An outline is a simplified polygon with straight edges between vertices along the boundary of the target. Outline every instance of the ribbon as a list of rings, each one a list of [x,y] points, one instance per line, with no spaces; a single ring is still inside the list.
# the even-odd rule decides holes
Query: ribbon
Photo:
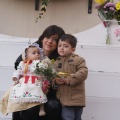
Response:
[[[24,60],[24,63],[27,63],[27,61],[29,65],[30,64],[32,63],[32,60]],[[28,62],[28,61],[29,61],[30,62]]]
[[[31,76],[32,83],[33,85],[35,83],[35,79],[37,79],[39,78],[35,76]],[[25,76],[25,80],[24,83],[27,84],[30,77],[30,76]]]
[[[59,72],[57,74],[59,78],[61,76],[64,77],[71,75],[69,73]]]
[[[24,74],[26,74],[28,70],[28,65],[32,63],[32,60],[25,60],[24,63],[26,63],[24,71]]]

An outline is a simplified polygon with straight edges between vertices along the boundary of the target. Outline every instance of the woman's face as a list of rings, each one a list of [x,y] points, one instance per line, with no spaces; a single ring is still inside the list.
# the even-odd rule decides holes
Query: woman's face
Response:
[[[58,35],[53,35],[49,37],[50,38],[45,37],[42,42],[43,44],[43,50],[48,53],[50,54],[51,53],[57,48],[57,43]]]

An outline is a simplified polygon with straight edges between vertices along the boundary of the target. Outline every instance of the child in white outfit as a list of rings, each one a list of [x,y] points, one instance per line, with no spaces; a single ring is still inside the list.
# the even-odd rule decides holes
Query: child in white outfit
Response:
[[[40,104],[40,110],[39,114],[40,116],[44,116],[45,114],[44,108],[44,104],[42,104],[47,102],[47,98],[45,94],[43,93],[42,88],[42,81],[44,80],[42,76],[38,75],[37,75],[34,73],[36,62],[44,60],[43,50],[40,47],[39,49],[39,45],[35,43],[35,44],[30,45],[29,47],[25,49],[25,60],[20,62],[16,71],[14,72],[13,77],[13,81],[17,82],[16,83],[13,87],[10,94],[9,99],[10,102],[15,103],[23,103],[28,102],[26,103],[39,102]]]

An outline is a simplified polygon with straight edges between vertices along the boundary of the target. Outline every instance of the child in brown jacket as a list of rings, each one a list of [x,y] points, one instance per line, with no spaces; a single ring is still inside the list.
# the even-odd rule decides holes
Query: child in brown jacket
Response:
[[[83,111],[83,107],[85,106],[85,81],[87,77],[88,73],[88,69],[86,65],[85,59],[76,54],[74,54],[77,42],[77,40],[74,36],[69,34],[64,34],[60,39],[58,43],[58,51],[59,55],[60,55],[55,62],[55,65],[57,70],[60,74],[61,77],[60,78],[56,78],[53,82],[54,85],[58,85],[58,87],[56,95],[57,97],[60,101],[62,105],[62,120],[81,120],[81,116]]]

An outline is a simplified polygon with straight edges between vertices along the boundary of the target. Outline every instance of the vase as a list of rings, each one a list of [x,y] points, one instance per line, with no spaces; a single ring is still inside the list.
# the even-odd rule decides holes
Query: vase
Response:
[[[110,27],[106,27],[106,44],[110,45],[108,44],[110,44],[110,40],[109,29],[108,28]]]
[[[117,38],[118,40],[119,42],[120,40],[120,36],[119,34]]]

